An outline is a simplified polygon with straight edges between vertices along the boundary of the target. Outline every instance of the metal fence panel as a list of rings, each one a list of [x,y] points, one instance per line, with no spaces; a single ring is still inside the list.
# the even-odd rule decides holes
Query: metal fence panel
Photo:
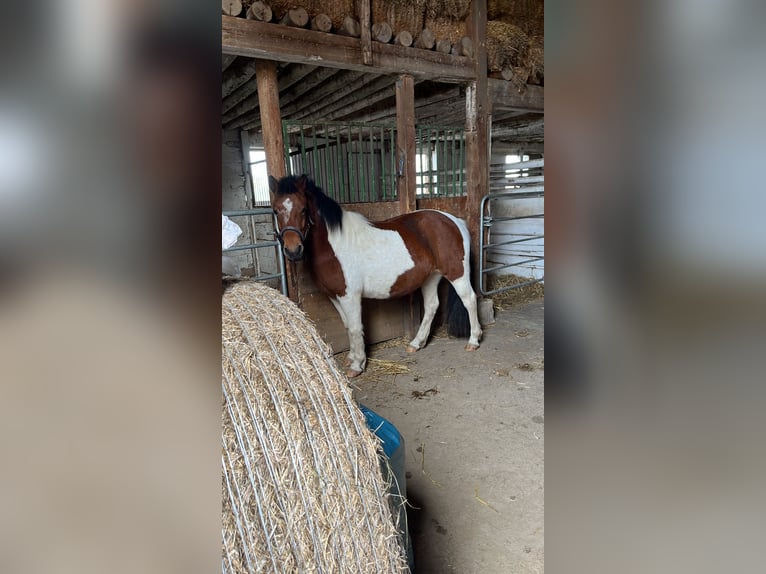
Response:
[[[306,122],[299,120],[282,120],[288,174],[307,173],[331,197],[341,203],[395,201],[397,197],[396,128],[389,124],[349,123],[339,122]],[[426,127],[418,126],[416,130],[416,192],[419,197],[450,197],[465,195],[464,134],[462,128],[430,126]]]

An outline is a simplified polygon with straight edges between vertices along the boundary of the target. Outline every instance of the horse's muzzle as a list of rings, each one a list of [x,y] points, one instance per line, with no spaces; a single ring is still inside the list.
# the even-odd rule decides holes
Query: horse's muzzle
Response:
[[[285,256],[292,261],[299,261],[303,259],[304,253],[304,249],[302,244],[299,244],[294,250],[288,249],[286,246],[284,249]]]

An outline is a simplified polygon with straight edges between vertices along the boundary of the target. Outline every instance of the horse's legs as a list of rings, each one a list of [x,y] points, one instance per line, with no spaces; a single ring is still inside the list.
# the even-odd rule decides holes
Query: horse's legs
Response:
[[[329,299],[335,308],[339,315],[343,324],[346,329],[348,334],[348,327],[345,313],[338,299],[331,297]],[[348,368],[351,364],[351,360],[350,356],[347,356],[344,362],[344,366]]]
[[[461,300],[468,311],[471,331],[469,341],[465,348],[468,351],[476,350],[479,346],[479,342],[482,335],[482,330],[479,322],[477,308],[477,299],[470,282],[470,275],[467,271],[463,276],[451,282]]]
[[[347,293],[345,296],[338,298],[339,313],[348,331],[349,343],[350,351],[348,356],[349,362],[348,369],[346,373],[348,377],[354,377],[358,375],[365,369],[366,363],[366,359],[364,343],[362,318],[361,297],[361,293]]]
[[[424,306],[424,316],[418,331],[415,337],[409,344],[407,348],[407,352],[414,353],[424,345],[429,335],[432,322],[439,305],[438,294],[438,286],[442,276],[439,272],[435,272],[425,280],[421,288],[423,296]]]

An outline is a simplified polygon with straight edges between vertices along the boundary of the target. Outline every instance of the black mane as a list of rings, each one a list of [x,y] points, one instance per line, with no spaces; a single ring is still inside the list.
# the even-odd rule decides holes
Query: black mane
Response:
[[[338,203],[329,197],[311,179],[305,176],[286,176],[279,180],[276,194],[279,196],[290,195],[298,192],[296,184],[301,177],[305,178],[305,192],[312,197],[319,214],[323,219],[326,225],[329,230],[342,229],[342,208]]]

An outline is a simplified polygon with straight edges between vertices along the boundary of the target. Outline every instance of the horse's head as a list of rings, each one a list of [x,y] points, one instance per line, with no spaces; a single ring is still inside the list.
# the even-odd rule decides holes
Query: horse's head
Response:
[[[273,177],[269,175],[269,186],[272,193],[272,206],[276,215],[279,229],[277,236],[282,246],[285,256],[292,261],[297,261],[302,259],[305,253],[305,247],[306,237],[313,222],[310,213],[310,199],[307,193],[308,178],[303,175],[299,177],[287,176],[278,181]]]

